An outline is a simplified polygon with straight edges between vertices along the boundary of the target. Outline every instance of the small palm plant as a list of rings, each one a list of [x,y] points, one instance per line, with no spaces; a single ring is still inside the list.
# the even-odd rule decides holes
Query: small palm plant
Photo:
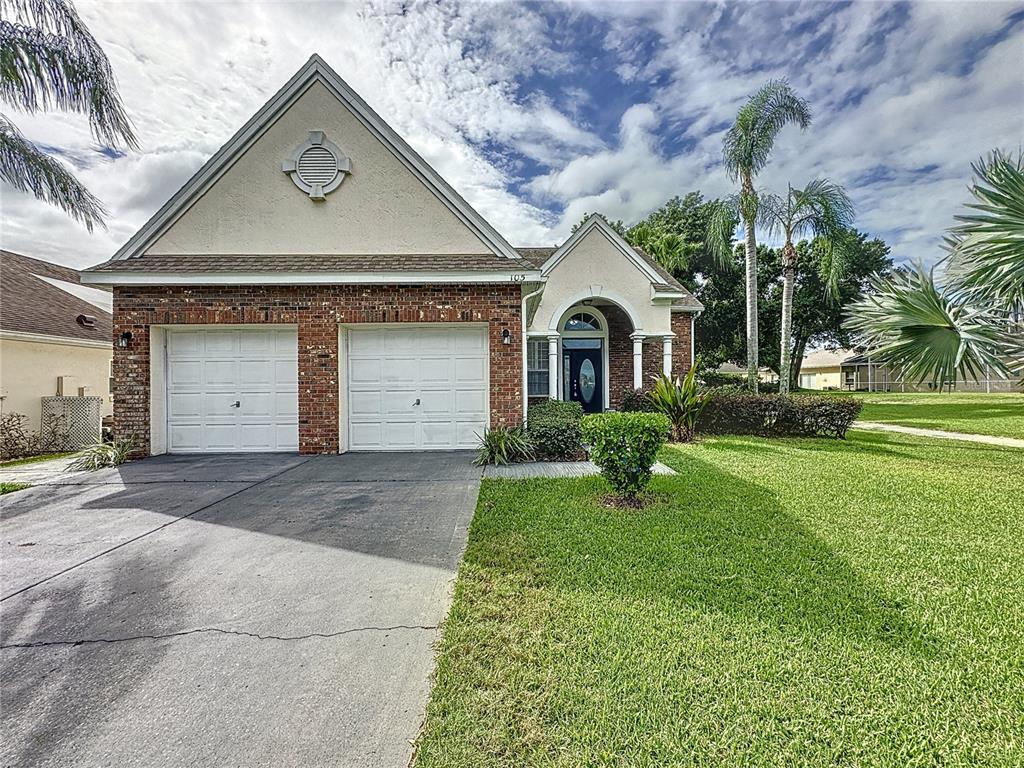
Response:
[[[709,393],[702,392],[695,376],[696,368],[694,365],[683,379],[674,381],[665,375],[658,377],[654,387],[647,397],[658,411],[669,418],[672,442],[689,442],[693,440],[696,430],[697,421],[709,398]]]
[[[851,236],[850,228],[853,220],[853,206],[844,189],[826,179],[816,179],[801,190],[790,186],[785,197],[762,192],[758,220],[767,232],[782,235],[785,241],[782,250],[783,284],[781,315],[781,343],[779,376],[780,394],[788,394],[790,388],[793,297],[798,267],[798,256],[794,241],[803,237],[815,238],[824,250],[824,257],[821,262],[822,278],[833,296],[846,270],[845,244]]]
[[[864,298],[853,305],[847,325],[854,333],[857,342],[869,349],[875,359],[883,361],[913,380],[952,385],[969,377],[977,380],[988,372],[1006,376],[1024,373],[1024,152],[1018,151],[1016,158],[997,151],[972,166],[976,177],[970,190],[976,202],[967,205],[972,213],[956,217],[959,222],[947,237],[946,272],[940,285],[932,272],[920,266],[884,278],[876,276]]]
[[[66,471],[95,471],[100,469],[119,466],[124,463],[130,458],[136,447],[133,440],[116,440],[110,444],[100,441],[81,450],[70,464],[66,467]]]
[[[805,129],[810,123],[811,115],[808,103],[797,95],[785,80],[772,80],[767,83],[744,104],[723,140],[723,159],[730,177],[741,185],[739,192],[718,202],[712,210],[706,244],[710,252],[724,265],[732,259],[732,241],[737,219],[742,222],[745,238],[747,326],[746,333],[748,387],[756,393],[758,385],[757,257],[755,227],[759,218],[760,198],[754,184],[755,177],[768,164],[775,139],[785,126],[793,123]]]
[[[478,466],[490,464],[497,465],[505,465],[513,462],[530,461],[534,458],[534,451],[532,441],[523,426],[499,426],[491,428],[485,428],[480,438],[477,456],[473,463]]]

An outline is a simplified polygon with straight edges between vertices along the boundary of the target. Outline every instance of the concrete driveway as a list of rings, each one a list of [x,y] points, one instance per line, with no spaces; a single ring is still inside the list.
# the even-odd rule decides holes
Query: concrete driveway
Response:
[[[0,515],[0,668],[3,766],[406,766],[423,716],[438,629],[449,605],[451,587],[477,497],[480,473],[464,452],[301,457],[292,455],[160,457],[134,462],[119,469],[65,479],[3,497]]]

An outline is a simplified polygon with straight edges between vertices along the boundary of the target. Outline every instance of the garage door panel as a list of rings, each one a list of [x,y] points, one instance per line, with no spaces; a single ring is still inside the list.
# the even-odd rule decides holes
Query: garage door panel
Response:
[[[197,419],[202,417],[203,395],[198,393],[176,393],[169,396],[168,401],[168,413],[170,418]]]
[[[434,391],[423,389],[420,394],[420,406],[417,407],[425,414],[431,415],[438,414],[455,415],[455,404],[456,400],[454,391],[448,389],[444,390]]]
[[[203,354],[203,341],[202,332],[177,331],[171,335],[168,341],[168,351],[171,355],[190,356],[197,356]]]
[[[239,381],[250,387],[263,385],[270,389],[275,384],[275,363],[268,359],[244,359],[238,362]]]
[[[421,358],[419,362],[420,368],[419,375],[420,381],[426,384],[442,383],[446,385],[451,384],[453,371],[452,360],[450,357],[429,357],[427,358]]]
[[[383,441],[389,447],[401,449],[412,449],[418,447],[417,442],[419,423],[415,421],[386,421],[383,425]]]
[[[208,359],[203,362],[203,384],[207,387],[235,387],[240,380],[238,361],[233,359]]]
[[[382,393],[379,391],[358,391],[349,393],[350,411],[353,418],[367,416],[378,417],[382,414]]]
[[[203,444],[202,440],[203,430],[200,424],[196,423],[194,424],[181,424],[172,426],[169,431],[169,436],[170,444],[174,446],[178,450],[184,452],[199,452],[203,450]]]
[[[379,385],[382,379],[381,374],[381,361],[378,359],[356,359],[354,358],[350,360],[350,381],[353,386],[366,385]]]
[[[249,329],[205,329],[169,330],[167,337],[167,402],[169,450],[173,452],[208,451],[212,452],[298,450],[297,335],[295,329],[261,327]]]
[[[276,387],[281,388],[297,388],[297,367],[295,354],[291,358],[273,361],[274,374],[273,381]]]
[[[238,450],[240,446],[238,432],[238,426],[234,424],[213,424],[208,422],[203,425],[204,441],[204,450],[225,451]]]
[[[424,447],[436,448],[451,447],[457,443],[454,420],[438,420],[436,421],[424,421],[422,424],[422,438]]]
[[[347,333],[346,357],[349,448],[355,450],[384,450],[472,448],[476,443],[476,433],[482,431],[487,418],[488,389],[487,384],[487,331],[482,327],[444,324],[414,326],[397,324],[386,328],[350,328]]]
[[[459,384],[478,384],[482,386],[486,380],[486,360],[475,358],[460,357],[455,359],[453,367],[454,377],[454,381]]]
[[[353,444],[361,447],[365,450],[369,450],[380,449],[384,447],[383,436],[383,422],[379,421],[369,422],[358,422],[352,421],[350,429],[351,440]]]
[[[483,416],[486,412],[487,407],[486,396],[486,392],[479,390],[457,390],[454,394],[454,403],[453,414]]]

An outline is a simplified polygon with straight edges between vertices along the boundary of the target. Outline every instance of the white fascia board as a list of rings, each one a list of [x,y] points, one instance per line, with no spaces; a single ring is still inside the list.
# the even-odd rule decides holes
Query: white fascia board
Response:
[[[699,308],[676,306],[671,307],[671,312],[676,313],[685,313],[689,314],[700,315],[703,311],[703,307]]]
[[[652,302],[657,303],[661,300],[674,300],[686,297],[684,293],[676,291],[671,292],[661,291],[656,291],[652,285],[651,292],[651,296]]]
[[[385,272],[369,273],[305,272],[280,272],[268,273],[210,272],[198,273],[116,272],[82,273],[83,282],[100,285],[292,285],[315,284],[443,284],[522,283],[543,280],[538,272]]]
[[[2,330],[0,334],[0,339],[15,341],[82,347],[112,350],[113,344],[112,340],[105,341],[84,339],[26,332]]]
[[[541,271],[546,277],[593,229],[598,228],[623,255],[653,283],[661,285],[668,285],[667,281],[647,264],[619,234],[598,214],[592,214],[576,232],[552,254],[542,266]]]
[[[231,167],[234,162],[316,81],[322,82],[357,118],[375,136],[443,203],[497,254],[517,262],[521,259],[513,247],[488,223],[371,108],[315,53],[306,64],[224,145],[162,206],[152,218],[115,253],[113,259],[126,259],[141,255],[156,240]]]

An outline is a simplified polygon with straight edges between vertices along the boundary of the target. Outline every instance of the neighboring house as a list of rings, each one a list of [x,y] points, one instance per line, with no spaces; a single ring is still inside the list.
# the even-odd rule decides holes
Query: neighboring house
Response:
[[[847,386],[847,378],[844,374],[842,367],[843,361],[855,353],[844,349],[835,350],[818,350],[805,355],[801,366],[798,384],[801,389],[827,390],[850,389],[855,381],[851,370],[848,382],[851,386]]]
[[[746,379],[748,369],[744,366],[742,367],[734,363],[727,362],[719,365],[717,369],[717,373],[739,377]],[[760,367],[758,373],[758,378],[761,383],[770,384],[777,384],[779,380],[778,374],[766,367]]]
[[[110,384],[112,345],[111,293],[81,284],[78,271],[7,251],[0,251],[0,392],[2,413],[20,413],[27,417],[31,431],[39,431],[42,396],[85,394],[102,397],[102,414],[109,415],[112,411]]]
[[[115,433],[135,440],[143,452],[286,451],[329,454],[345,450],[470,449],[486,426],[521,424],[529,397],[579,400],[588,412],[617,407],[624,390],[645,385],[663,371],[677,376],[693,364],[693,320],[703,307],[648,256],[632,248],[599,217],[592,217],[558,248],[513,248],[316,55],[109,260],[85,273],[89,282],[114,287]]]

